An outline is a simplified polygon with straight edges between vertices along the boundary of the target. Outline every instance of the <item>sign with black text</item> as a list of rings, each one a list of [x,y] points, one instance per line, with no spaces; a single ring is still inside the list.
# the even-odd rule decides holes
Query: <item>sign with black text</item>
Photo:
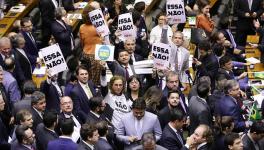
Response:
[[[91,11],[89,14],[90,19],[92,23],[96,29],[97,33],[102,37],[107,36],[105,35],[109,35],[110,32],[106,22],[104,18],[104,16],[101,10],[102,9],[98,9]]]
[[[67,65],[60,48],[58,44],[54,44],[54,45],[49,46],[39,50],[43,58],[45,64],[47,68],[51,75],[52,76],[56,74],[64,71],[68,69]]]
[[[158,69],[167,69],[169,67],[169,63],[170,59],[171,48],[168,44],[160,43],[153,43],[152,48],[152,54],[153,58],[154,66],[155,67]]]
[[[167,0],[166,6],[166,10],[168,19],[168,24],[173,25],[173,24],[184,23],[186,22],[186,18],[184,4],[183,0]]]
[[[120,30],[121,34],[121,36],[119,38],[123,41],[125,41],[125,39],[130,38],[135,38],[136,36],[136,29],[134,28],[132,16],[130,13],[124,13],[126,14],[122,14],[118,16],[118,30]]]

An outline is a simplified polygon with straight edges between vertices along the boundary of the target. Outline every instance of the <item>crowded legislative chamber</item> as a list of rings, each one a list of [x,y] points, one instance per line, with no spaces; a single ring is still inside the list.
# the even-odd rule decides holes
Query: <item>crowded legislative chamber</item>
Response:
[[[0,0],[0,150],[264,150],[264,0]]]

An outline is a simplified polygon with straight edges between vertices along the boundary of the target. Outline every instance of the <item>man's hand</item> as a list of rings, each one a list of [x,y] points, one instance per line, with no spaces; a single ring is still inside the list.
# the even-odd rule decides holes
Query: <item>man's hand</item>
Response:
[[[254,26],[256,29],[260,28],[260,24],[258,19],[254,20],[253,21]]]
[[[256,18],[257,17],[257,13],[255,12],[253,12],[252,15],[253,18]]]
[[[245,17],[250,17],[250,13],[246,12],[248,13],[245,13]]]
[[[226,40],[224,42],[224,46],[227,47],[231,47],[232,45],[230,41]]]
[[[238,49],[234,49],[233,53],[237,55],[239,55],[241,52],[242,51]]]
[[[139,139],[135,136],[129,136],[128,138],[129,142],[133,143],[134,142],[138,140]]]
[[[197,60],[199,59],[193,58],[193,63],[197,65],[198,66],[202,64],[200,61]]]

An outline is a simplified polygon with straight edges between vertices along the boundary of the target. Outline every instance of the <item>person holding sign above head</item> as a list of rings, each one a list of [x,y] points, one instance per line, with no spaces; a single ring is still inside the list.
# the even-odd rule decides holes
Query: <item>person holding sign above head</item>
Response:
[[[199,28],[203,29],[208,36],[211,34],[214,28],[214,22],[211,18],[210,13],[209,11],[211,6],[210,5],[208,0],[198,0],[197,3],[200,13],[200,14],[196,16],[196,24],[197,28]]]
[[[150,33],[150,37],[149,42],[151,44],[159,42],[161,42],[161,40],[162,38],[166,40],[167,38],[167,42],[165,43],[171,42],[171,38],[173,33],[171,27],[167,25],[167,18],[165,13],[163,12],[161,12],[157,17],[158,21],[158,25],[153,28]],[[167,35],[167,36],[164,35],[168,34]]]
[[[188,82],[188,75],[184,72],[189,69],[189,59],[190,53],[187,49],[182,46],[184,41],[184,37],[182,32],[178,31],[177,31],[173,34],[171,46],[172,50],[171,49],[170,63],[172,70],[175,70],[179,75],[180,82],[182,83],[183,87],[186,87]]]
[[[98,2],[94,1],[92,2],[84,8],[82,17],[83,19],[84,25],[83,23],[80,27],[79,33],[80,35],[80,39],[83,51],[81,61],[81,63],[86,65],[90,67],[88,71],[89,71],[89,75],[91,80],[96,84],[99,84],[100,78],[100,73],[102,68],[99,63],[99,61],[95,60],[94,57],[96,44],[102,44],[102,39],[98,33],[97,33],[96,29],[93,25],[89,16],[89,13],[92,11],[100,8],[100,4]]]

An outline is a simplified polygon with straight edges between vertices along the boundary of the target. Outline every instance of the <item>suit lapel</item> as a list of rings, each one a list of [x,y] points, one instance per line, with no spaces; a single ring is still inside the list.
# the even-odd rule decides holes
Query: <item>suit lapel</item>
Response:
[[[79,82],[77,85],[80,92],[82,98],[88,101],[88,97],[86,95],[84,90],[81,86]]]

